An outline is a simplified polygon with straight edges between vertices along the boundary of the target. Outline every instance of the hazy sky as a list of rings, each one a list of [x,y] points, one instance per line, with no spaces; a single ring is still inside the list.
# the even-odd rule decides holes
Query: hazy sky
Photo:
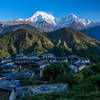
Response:
[[[21,17],[23,18],[27,18],[31,16],[37,11],[44,11],[48,13],[53,14],[54,16],[59,18],[60,17],[64,17],[71,13],[73,13],[82,18],[87,18],[94,21],[100,21],[100,0],[0,0],[0,21],[4,21],[13,20]]]

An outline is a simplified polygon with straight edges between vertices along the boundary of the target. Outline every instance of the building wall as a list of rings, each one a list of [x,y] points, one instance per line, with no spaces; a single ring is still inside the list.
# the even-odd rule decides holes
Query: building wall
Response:
[[[85,65],[84,65],[80,67],[79,66],[79,71],[80,71],[85,68]]]
[[[9,100],[14,100],[15,98],[15,93],[13,89],[10,95]]]
[[[71,63],[70,67],[74,72],[78,72],[78,70],[76,66],[72,64]]]
[[[9,100],[9,96],[11,94],[7,91],[0,90],[0,100]]]

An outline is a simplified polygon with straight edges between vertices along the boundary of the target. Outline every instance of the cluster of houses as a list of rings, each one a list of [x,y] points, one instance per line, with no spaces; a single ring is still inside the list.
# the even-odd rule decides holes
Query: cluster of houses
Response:
[[[75,55],[72,55],[68,57],[68,62],[69,60],[71,70],[76,73],[78,73],[85,68],[91,67],[90,66],[92,63],[89,58],[84,57],[86,58]]]
[[[37,53],[34,53],[28,56],[23,55],[25,54],[18,54],[14,57],[6,58],[1,58],[0,61],[0,100],[14,100],[15,96],[16,93],[20,85],[19,79],[34,77],[34,75],[38,77],[39,78],[40,78],[44,75],[42,73],[46,66],[50,64],[51,63],[64,63],[62,62],[68,63],[70,68],[71,68],[73,72],[77,73],[81,71],[82,69],[87,68],[92,64],[90,60],[90,59],[82,57],[76,56],[78,55],[73,55],[66,57],[57,57],[50,53],[41,55]],[[29,88],[27,89],[30,89],[30,93],[32,93],[32,95],[36,94],[40,94],[44,92],[45,93],[55,92],[59,91],[58,92],[62,90],[62,91],[66,90],[68,86],[66,84],[63,84],[59,85],[48,85]],[[21,91],[20,89],[21,95],[25,96],[26,91],[22,92],[23,88]]]
[[[18,72],[22,70],[26,67],[27,68],[34,68],[40,70],[47,66],[47,65],[51,63],[64,62],[68,62],[68,61],[67,57],[56,57],[52,54],[48,53],[49,54],[43,54],[41,55],[37,53],[33,53],[35,54],[32,54],[29,56],[28,57],[23,54],[17,54],[15,57],[11,58],[13,57],[9,58],[1,58],[0,61],[0,72],[3,73]]]

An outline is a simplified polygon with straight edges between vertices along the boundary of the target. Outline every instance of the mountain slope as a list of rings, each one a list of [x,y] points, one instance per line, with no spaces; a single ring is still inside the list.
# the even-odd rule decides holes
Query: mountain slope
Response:
[[[100,40],[100,26],[96,26],[94,27],[82,30],[82,32],[83,32],[89,36],[98,40]]]
[[[78,52],[83,49],[84,50],[88,50],[95,51],[95,50],[100,54],[99,52],[100,48],[100,41],[98,41],[89,37],[82,33],[75,30],[71,28],[63,28],[56,31],[52,32],[51,32],[47,34],[48,38],[54,43],[57,48],[62,48],[66,51],[67,49],[67,51],[75,53]]]
[[[1,23],[0,26],[0,34],[3,34],[10,31],[14,31],[20,29],[25,29],[35,32],[42,32],[46,30],[43,30],[37,26],[32,24],[32,26],[30,22],[30,24],[24,23],[20,24],[22,23],[16,23],[18,22],[14,23],[16,22],[12,23],[8,22],[10,23]]]
[[[19,53],[30,54],[28,53],[36,52],[41,53],[45,53],[49,52],[50,53],[54,53],[55,55],[62,56],[68,55],[73,53],[74,54],[75,54],[81,50],[87,50],[96,52],[99,56],[100,54],[100,41],[98,41],[87,36],[86,35],[71,28],[63,28],[56,31],[47,33],[33,32],[23,29],[18,30],[6,33],[6,34],[0,37],[0,44],[1,42],[0,49],[0,57],[4,57]]]
[[[25,30],[26,29],[21,29],[19,30],[13,31],[6,34],[0,37],[0,43],[2,43],[0,46],[0,57],[4,57],[19,53],[23,53],[22,52],[26,54],[28,54],[32,52],[37,52],[41,53],[43,52],[47,52],[48,50],[53,48],[53,45],[51,41],[41,33],[37,33]]]

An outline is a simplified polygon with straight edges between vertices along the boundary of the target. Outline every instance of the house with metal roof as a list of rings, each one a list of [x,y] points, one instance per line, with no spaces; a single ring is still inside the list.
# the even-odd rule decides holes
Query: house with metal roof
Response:
[[[7,73],[16,72],[20,71],[22,67],[19,65],[13,65],[15,64],[11,65],[3,64],[5,65],[0,65],[0,72]]]
[[[52,57],[54,58],[50,58],[49,61],[51,63],[64,62],[68,62],[68,61],[67,57]]]
[[[73,70],[71,71],[78,72],[79,72],[86,67],[86,65],[79,62],[80,63],[75,63],[70,65],[70,68]]]
[[[0,64],[8,64],[12,63],[12,59],[10,58],[1,58],[0,60]]]
[[[49,53],[47,54],[43,54],[42,53],[41,58],[46,59],[54,57],[54,54]]]

